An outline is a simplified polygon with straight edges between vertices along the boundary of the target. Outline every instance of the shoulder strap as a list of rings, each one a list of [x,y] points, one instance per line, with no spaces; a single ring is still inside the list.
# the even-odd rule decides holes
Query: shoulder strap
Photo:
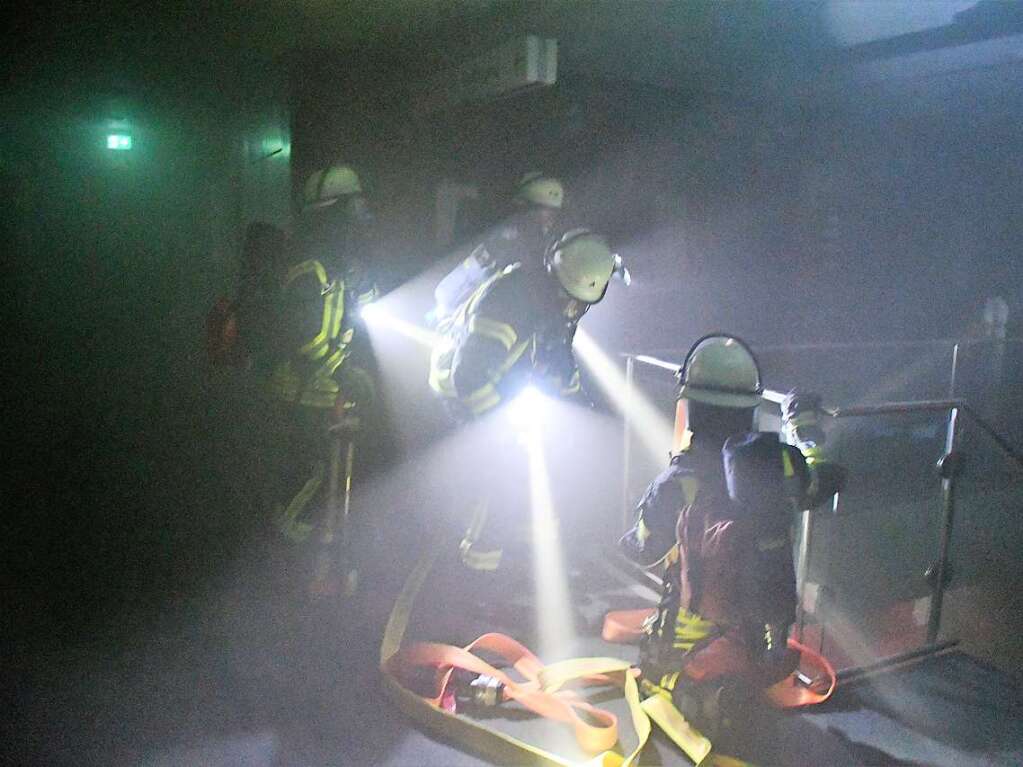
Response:
[[[319,283],[322,306],[322,316],[320,330],[298,349],[297,353],[302,357],[314,360],[325,357],[339,336],[344,312],[344,281],[340,278],[332,279],[321,261],[309,258],[290,267],[285,277],[284,284],[285,288],[295,280],[305,275],[311,275]]]

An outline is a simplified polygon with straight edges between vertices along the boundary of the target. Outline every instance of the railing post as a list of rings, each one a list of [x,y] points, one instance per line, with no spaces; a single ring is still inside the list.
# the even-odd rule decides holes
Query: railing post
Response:
[[[797,624],[798,638],[800,642],[804,642],[804,633],[806,613],[806,587],[809,571],[813,525],[813,512],[807,509],[802,511],[801,516],[799,549],[797,553],[796,576],[798,598],[797,613]]]
[[[954,399],[957,383],[959,360],[959,354],[960,346],[957,341],[953,346],[952,351],[952,356],[949,389],[948,395],[949,399]]]
[[[956,451],[959,407],[950,408],[946,437],[945,452],[937,464],[942,483],[943,510],[939,549],[937,561],[931,570],[931,597],[928,616],[927,633],[927,643],[932,644],[936,641],[940,628],[942,605],[945,588],[949,573],[949,560],[954,519],[957,475],[961,467],[962,456]]]

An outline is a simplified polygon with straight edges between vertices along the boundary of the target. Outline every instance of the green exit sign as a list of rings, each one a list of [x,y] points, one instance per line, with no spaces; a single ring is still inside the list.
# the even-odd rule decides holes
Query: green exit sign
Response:
[[[115,134],[107,134],[107,148],[111,150],[122,151],[130,150],[132,147],[132,139],[131,135],[119,133]]]

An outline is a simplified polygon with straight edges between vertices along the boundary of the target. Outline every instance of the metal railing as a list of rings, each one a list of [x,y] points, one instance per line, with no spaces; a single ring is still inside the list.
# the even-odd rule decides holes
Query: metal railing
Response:
[[[970,342],[951,342],[951,364],[948,399],[887,402],[825,409],[824,414],[834,420],[890,415],[907,415],[923,413],[947,413],[943,451],[936,464],[941,483],[942,512],[937,554],[928,572],[930,594],[926,626],[926,646],[870,664],[871,669],[886,668],[911,656],[915,658],[945,649],[949,643],[937,644],[945,592],[949,579],[952,536],[955,523],[957,480],[963,465],[963,456],[959,449],[962,418],[967,418],[988,437],[1013,463],[1018,470],[1023,471],[1023,455],[964,400],[954,397],[960,368],[961,348]],[[808,575],[814,532],[814,511],[805,510],[800,521],[800,538],[796,564],[797,588],[800,596],[797,617],[798,631],[802,634],[805,622],[804,593]],[[628,520],[632,462],[630,409],[625,407],[623,496],[624,512]],[[634,397],[636,362],[663,369],[672,367],[653,355],[627,354],[625,358],[627,403]],[[1004,343],[1009,339],[996,339],[995,348],[1000,366],[1004,355]],[[768,390],[764,394],[765,401],[779,404],[781,397],[780,393]],[[815,348],[835,348],[842,345],[811,345]],[[864,670],[858,668],[845,671],[854,674]],[[839,498],[837,493],[833,502],[837,509]],[[869,349],[869,344],[856,347]]]

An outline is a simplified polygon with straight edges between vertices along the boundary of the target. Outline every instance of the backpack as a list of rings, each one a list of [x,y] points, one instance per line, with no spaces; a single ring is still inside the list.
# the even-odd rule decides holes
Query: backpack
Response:
[[[480,244],[438,283],[434,291],[435,307],[430,314],[430,319],[442,333],[452,322],[456,313],[482,285],[499,271],[498,264],[488,251],[484,244]]]
[[[789,533],[793,512],[807,477],[805,461],[797,449],[779,442],[777,433],[755,432],[729,437],[722,449],[725,487],[700,486],[693,501],[681,512],[678,525],[680,596],[683,608],[717,624],[746,626],[758,631],[764,624],[787,626],[794,621],[797,598],[793,554]]]
[[[529,269],[534,256],[539,259],[548,238],[540,234],[537,239],[531,236],[531,226],[520,216],[512,216],[504,223],[490,230],[486,237],[457,266],[441,279],[434,291],[435,305],[427,318],[443,333],[458,309],[466,303],[480,287],[492,277],[514,263],[521,263]]]

